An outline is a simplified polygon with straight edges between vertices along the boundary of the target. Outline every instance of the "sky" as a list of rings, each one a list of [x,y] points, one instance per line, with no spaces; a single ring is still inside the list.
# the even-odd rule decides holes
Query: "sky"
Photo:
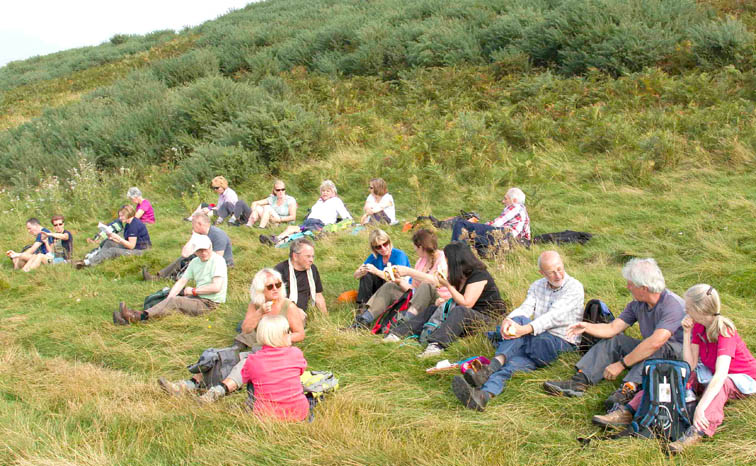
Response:
[[[240,9],[255,0],[135,0],[123,1],[101,0],[57,0],[19,1],[7,0],[0,9],[0,67],[12,61],[74,48],[99,44],[107,41],[116,34],[143,34],[158,30],[173,29],[178,31],[187,26],[194,26],[222,15],[233,9]]]

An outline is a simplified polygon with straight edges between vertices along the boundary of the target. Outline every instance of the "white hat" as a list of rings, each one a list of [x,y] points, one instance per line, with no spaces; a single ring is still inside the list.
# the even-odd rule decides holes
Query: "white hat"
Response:
[[[195,253],[199,249],[212,249],[212,243],[209,237],[206,235],[193,234],[191,240],[190,249],[191,253]]]

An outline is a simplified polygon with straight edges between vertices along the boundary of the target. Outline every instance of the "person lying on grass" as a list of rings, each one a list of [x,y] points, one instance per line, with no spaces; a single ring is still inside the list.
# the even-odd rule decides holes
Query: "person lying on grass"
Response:
[[[676,441],[669,444],[671,452],[678,453],[701,441],[704,436],[712,437],[724,418],[723,407],[728,400],[739,399],[756,392],[756,360],[739,335],[733,322],[721,314],[721,303],[717,290],[707,284],[698,284],[688,289],[684,296],[686,316],[682,321],[683,335],[683,358],[694,370],[689,385],[700,398],[693,414],[693,425]],[[593,422],[603,426],[622,426],[630,424],[642,400],[643,391],[641,389],[627,405],[622,405],[607,415],[593,417]]]
[[[584,290],[580,282],[566,273],[561,257],[556,251],[545,251],[539,256],[538,263],[539,272],[544,277],[531,284],[524,302],[503,320],[497,332],[490,332],[489,337],[496,348],[495,356],[489,365],[484,365],[477,371],[473,368],[467,370],[463,376],[455,376],[452,382],[452,390],[461,403],[469,409],[483,411],[491,398],[501,393],[515,371],[528,372],[547,365],[558,358],[561,353],[576,350],[580,335],[568,335],[568,329],[571,325],[581,321],[583,316]]]
[[[46,263],[52,260],[52,238],[46,235],[51,231],[42,226],[37,218],[32,217],[27,220],[25,225],[28,233],[35,238],[34,242],[29,248],[22,252],[16,252],[12,250],[6,251],[6,255],[11,259],[14,269],[28,272],[39,267],[42,263]]]
[[[412,239],[418,258],[414,268],[398,264],[394,267],[398,275],[393,281],[386,281],[370,298],[365,305],[365,310],[356,317],[356,326],[362,326],[367,327],[407,291],[412,290],[412,295],[409,306],[414,309],[413,313],[417,314],[417,309],[424,309],[432,305],[439,305],[452,297],[446,288],[439,288],[436,273],[447,274],[448,268],[443,251],[438,249],[438,241],[435,233],[426,229],[421,229],[414,233]],[[406,281],[407,277],[411,278],[411,282]]]
[[[287,227],[283,232],[278,235],[260,235],[259,239],[262,244],[266,244],[272,246],[288,241],[289,236],[302,232],[310,231],[314,233],[320,232],[327,225],[336,223],[340,220],[351,220],[352,216],[348,211],[342,200],[337,195],[337,189],[334,183],[330,180],[324,180],[319,187],[320,197],[313,206],[309,214],[305,219],[302,224],[298,226],[294,225]]]
[[[310,403],[302,391],[301,376],[307,367],[307,363],[300,348],[292,347],[292,336],[287,318],[282,315],[264,315],[257,324],[257,338],[262,348],[258,351],[248,356],[241,371],[241,379],[243,383],[251,383],[253,389],[249,393],[247,405],[252,407],[254,414],[286,421],[302,421],[308,418],[310,411]]]
[[[457,338],[472,332],[481,327],[498,321],[506,309],[494,280],[483,263],[475,256],[469,246],[463,242],[451,242],[444,249],[449,271],[448,279],[439,273],[437,278],[440,286],[446,287],[451,295],[451,299],[440,306],[430,306],[426,309],[408,310],[404,314],[401,322],[394,326],[384,340],[390,342],[411,335],[420,335],[429,321],[436,326],[427,335],[428,344],[425,350],[419,357],[430,357],[438,355]]]
[[[367,309],[369,300],[373,297],[375,293],[389,283],[393,284],[392,295],[398,292],[399,296],[411,288],[409,277],[396,277],[392,280],[390,275],[387,275],[389,266],[410,266],[409,259],[405,252],[393,246],[390,236],[384,231],[380,229],[370,231],[369,240],[372,252],[354,272],[354,278],[359,280],[357,299],[357,315],[352,328],[367,327],[377,315]]]
[[[235,365],[227,377],[218,385],[209,388],[198,400],[208,403],[214,402],[241,387],[243,383],[241,372],[247,357],[254,352],[260,350],[260,342],[257,337],[257,328],[261,319],[267,315],[281,315],[287,319],[290,329],[292,342],[304,341],[305,335],[304,323],[306,314],[291,301],[285,298],[286,290],[280,273],[270,268],[261,269],[255,276],[250,287],[250,295],[251,299],[244,319],[241,326],[242,333],[236,337],[237,348],[249,348],[250,352],[240,352],[240,362]],[[201,375],[197,374],[190,379],[175,382],[171,382],[161,377],[158,381],[159,385],[170,395],[197,394],[204,386]]]
[[[525,194],[518,188],[514,187],[508,190],[502,202],[506,206],[497,218],[484,224],[476,223],[461,219],[454,222],[452,229],[452,242],[462,239],[464,231],[471,240],[474,246],[481,254],[485,254],[489,247],[495,247],[498,241],[496,231],[505,238],[510,238],[516,241],[524,241],[529,242],[531,238],[530,221],[525,205]]]
[[[83,260],[79,260],[74,263],[78,270],[84,267],[97,265],[105,261],[126,255],[141,255],[152,246],[150,237],[146,226],[139,219],[135,218],[135,210],[133,206],[129,205],[123,205],[118,212],[119,218],[124,226],[123,237],[113,231],[107,234],[108,239],[100,246],[100,248]]]
[[[227,267],[224,259],[213,251],[210,238],[204,235],[195,235],[190,248],[197,257],[193,259],[180,279],[173,285],[166,299],[143,311],[138,311],[128,308],[124,302],[119,302],[119,310],[113,313],[113,320],[116,325],[125,325],[165,316],[177,311],[190,316],[197,316],[214,309],[220,304],[226,302],[227,284]],[[186,286],[191,280],[196,283],[194,287]]]
[[[649,358],[680,359],[682,350],[683,334],[681,323],[684,316],[684,304],[682,298],[666,288],[665,280],[655,260],[651,258],[630,260],[622,269],[622,274],[627,282],[627,287],[634,299],[625,308],[618,318],[609,323],[597,323],[579,322],[569,327],[568,336],[576,336],[585,332],[601,339],[576,364],[577,373],[567,381],[546,381],[543,386],[547,393],[568,396],[582,396],[587,388],[605,379],[614,380],[627,370],[622,386],[605,401],[606,412],[613,410],[617,404],[623,405],[633,398],[641,384],[643,361]],[[638,340],[622,333],[638,321],[643,340]]]
[[[235,213],[237,221],[246,226],[251,227],[258,222],[260,228],[266,228],[269,224],[276,225],[283,223],[292,222],[296,219],[297,205],[296,200],[291,196],[286,194],[286,190],[285,183],[281,180],[276,180],[273,185],[272,192],[268,197],[255,201],[249,206],[242,200],[238,200]]]
[[[184,246],[182,247],[181,254],[177,259],[154,275],[149,272],[146,267],[142,267],[142,276],[145,281],[151,281],[176,276],[187,263],[195,257],[191,251],[195,235],[205,235],[209,237],[211,241],[213,251],[223,258],[229,268],[234,266],[234,262],[231,241],[226,232],[215,226],[211,225],[211,221],[207,214],[201,213],[193,215],[192,224],[192,235]]]

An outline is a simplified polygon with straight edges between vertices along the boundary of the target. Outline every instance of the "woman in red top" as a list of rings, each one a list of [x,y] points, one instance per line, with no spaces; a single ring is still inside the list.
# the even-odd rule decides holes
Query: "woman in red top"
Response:
[[[714,376],[705,384],[698,381],[703,378],[701,373],[694,372],[691,378],[692,388],[700,398],[693,417],[693,424],[681,438],[669,445],[671,452],[679,453],[687,447],[697,443],[705,436],[712,436],[724,418],[723,407],[728,400],[744,398],[745,394],[740,391],[731,375],[752,384],[756,377],[756,361],[737,332],[735,326],[731,320],[721,315],[721,302],[717,291],[711,285],[699,284],[688,289],[684,296],[687,316],[681,321],[684,330],[683,347],[683,358],[694,369],[699,360]],[[628,405],[634,410],[638,408],[642,395],[641,390]]]
[[[280,315],[266,315],[260,321],[257,327],[257,340],[263,345],[262,349],[248,356],[242,371],[242,379],[244,383],[252,383],[254,388],[254,413],[260,416],[277,418],[282,420],[299,421],[305,420],[309,413],[309,403],[303,392],[300,377],[308,365],[301,350],[292,346],[288,320]]]

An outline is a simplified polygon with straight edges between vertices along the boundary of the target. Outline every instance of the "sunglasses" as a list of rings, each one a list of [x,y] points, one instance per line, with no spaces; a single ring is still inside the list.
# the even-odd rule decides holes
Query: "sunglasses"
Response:
[[[267,284],[265,287],[266,289],[270,291],[274,289],[274,288],[279,289],[282,287],[283,284],[280,280],[279,282],[271,284]]]
[[[63,226],[64,223],[62,222],[60,223],[53,223],[53,226]]]
[[[390,241],[388,241],[382,244],[374,245],[373,248],[375,250],[379,250],[381,249],[390,247],[391,245]]]
[[[283,188],[277,188],[273,190],[276,192],[283,192],[287,189]]]
[[[211,186],[211,189],[216,190],[218,190],[222,188],[223,187],[217,186]]]
[[[375,188],[373,186],[369,186],[369,190],[373,190]]]

